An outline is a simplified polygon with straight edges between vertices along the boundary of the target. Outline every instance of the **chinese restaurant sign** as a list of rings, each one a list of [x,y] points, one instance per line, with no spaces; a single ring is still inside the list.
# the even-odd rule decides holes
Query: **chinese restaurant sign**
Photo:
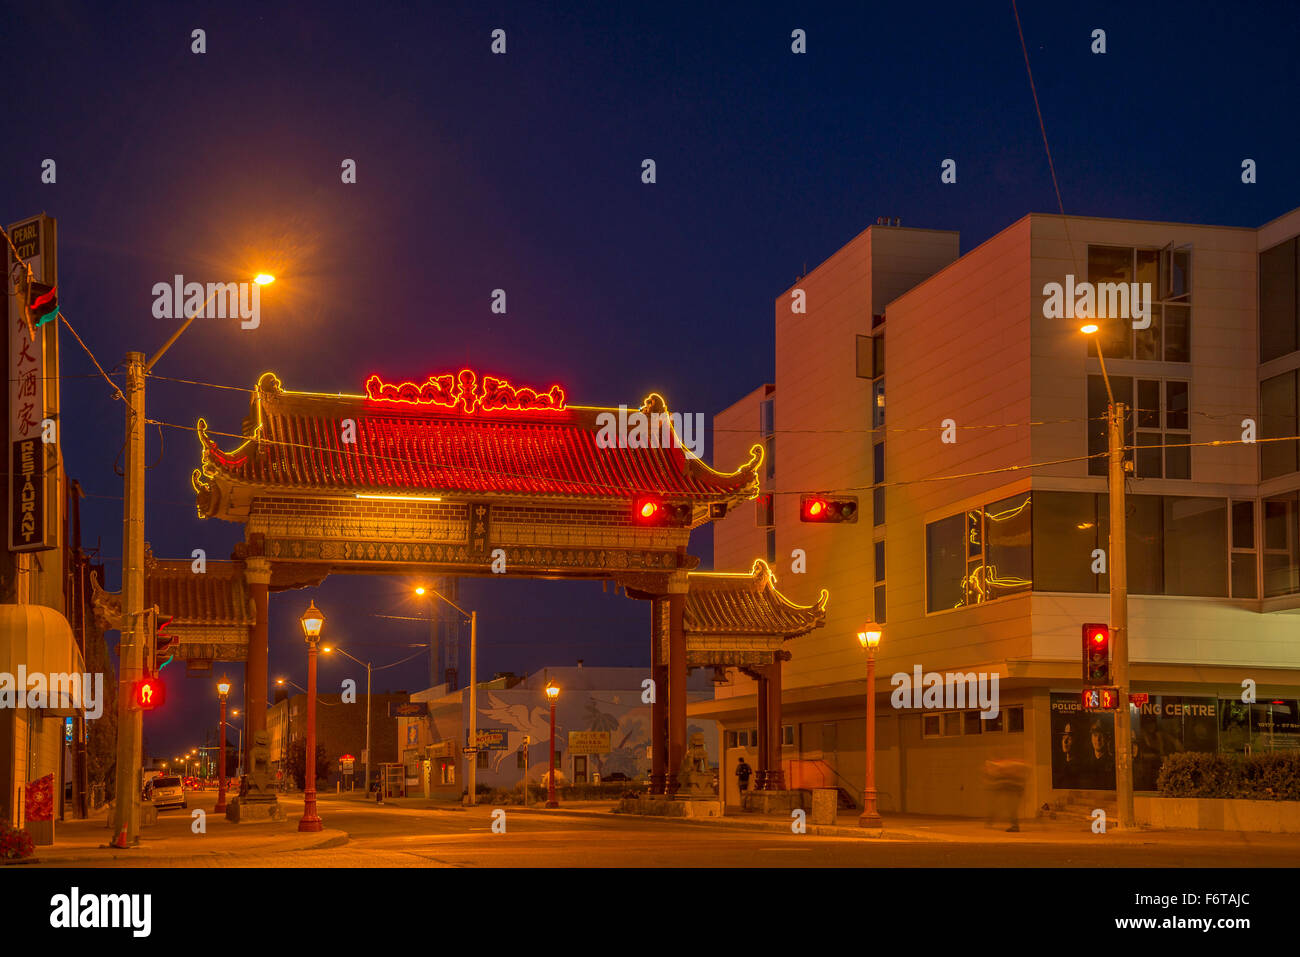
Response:
[[[9,548],[13,551],[30,551],[54,548],[58,543],[57,484],[58,464],[57,441],[57,434],[46,435],[47,419],[51,428],[57,412],[57,322],[50,322],[35,330],[35,341],[24,313],[24,297],[17,294],[26,276],[10,249],[7,254],[8,332],[10,515]],[[33,280],[55,284],[55,220],[42,216],[7,227],[17,252],[31,267]]]

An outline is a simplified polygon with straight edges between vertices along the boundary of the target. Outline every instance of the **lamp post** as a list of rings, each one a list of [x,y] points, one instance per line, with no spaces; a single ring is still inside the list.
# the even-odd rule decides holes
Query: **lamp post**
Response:
[[[313,601],[301,618],[302,629],[308,645],[307,738],[306,742],[304,812],[298,826],[300,832],[323,830],[323,824],[317,812],[316,791],[316,730],[315,726],[316,710],[316,679],[317,645],[324,622],[324,617]]]
[[[874,624],[868,624],[857,636],[867,655],[866,752],[866,780],[864,792],[863,810],[859,818],[859,825],[863,827],[881,827],[883,823],[877,808],[877,795],[875,782],[875,654],[883,633]]]
[[[218,800],[213,813],[224,813],[227,808],[226,759],[226,704],[231,685],[227,678],[223,678],[217,685],[220,705],[219,735],[218,776]]]
[[[372,703],[371,698],[372,676],[372,662],[362,662],[337,645],[323,647],[324,652],[329,653],[336,650],[358,664],[363,665],[367,670],[366,715],[366,723],[364,760],[365,770],[365,787],[369,789],[371,765],[370,757],[371,747],[371,717]]]
[[[549,758],[548,791],[548,799],[546,803],[546,808],[558,808],[559,804],[556,798],[555,777],[556,773],[555,762],[555,712],[559,689],[552,683],[548,683],[545,692],[549,701],[550,713],[550,735]]]
[[[469,726],[467,734],[467,746],[477,748],[477,656],[476,652],[477,636],[477,611],[467,612],[457,604],[444,596],[434,589],[418,586],[415,593],[422,596],[427,593],[440,599],[453,608],[470,621],[470,665],[469,698]],[[468,755],[466,804],[470,806],[476,805],[476,787],[477,749]]]
[[[242,735],[243,729],[241,725],[235,725],[233,721],[228,723],[232,726],[236,727],[238,734],[238,755],[241,763],[237,766],[235,776],[242,778],[243,767],[242,766],[243,753],[242,746]],[[239,709],[231,709],[231,715],[237,718],[240,714]]]
[[[1114,718],[1116,788],[1118,827],[1123,830],[1135,828],[1133,794],[1131,724],[1129,697],[1129,659],[1127,625],[1128,598],[1127,582],[1126,489],[1125,483],[1124,434],[1125,405],[1115,401],[1107,373],[1099,337],[1095,343],[1108,399],[1107,427],[1108,443],[1108,463],[1107,482],[1109,513],[1108,572],[1110,607],[1110,628],[1113,662],[1113,678],[1117,687],[1118,706]],[[1097,323],[1087,323],[1079,330],[1086,335],[1095,335],[1099,329]]]
[[[125,411],[123,526],[119,681],[115,792],[110,847],[124,848],[138,843],[140,830],[143,733],[141,711],[132,706],[131,687],[143,677],[145,648],[152,636],[146,634],[147,617],[144,606],[145,444],[146,377],[157,362],[199,315],[206,314],[207,305],[220,289],[219,283],[200,309],[194,310],[149,360],[143,352],[130,351],[125,357],[126,387],[119,395],[124,401]],[[252,280],[260,287],[275,280],[270,274],[260,273]]]

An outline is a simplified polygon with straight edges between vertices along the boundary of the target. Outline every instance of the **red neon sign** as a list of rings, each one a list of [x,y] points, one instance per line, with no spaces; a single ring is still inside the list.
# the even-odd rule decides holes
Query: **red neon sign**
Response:
[[[527,387],[516,387],[504,378],[486,375],[480,380],[473,371],[466,369],[454,374],[431,376],[423,383],[408,382],[396,383],[385,382],[379,375],[370,375],[366,381],[366,394],[371,401],[401,403],[420,406],[434,406],[469,414],[479,410],[559,411],[565,408],[566,393],[558,384],[543,393]]]

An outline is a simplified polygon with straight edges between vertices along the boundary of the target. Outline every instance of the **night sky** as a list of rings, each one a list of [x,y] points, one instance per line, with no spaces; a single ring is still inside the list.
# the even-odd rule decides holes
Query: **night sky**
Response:
[[[0,153],[0,216],[6,225],[43,210],[59,219],[61,310],[109,372],[133,349],[153,354],[178,323],[152,317],[152,286],[179,273],[197,282],[241,280],[262,269],[279,277],[262,298],[260,329],[243,331],[236,320],[199,319],[153,371],[158,375],[247,390],[269,368],[292,390],[360,392],[367,373],[415,379],[469,365],[536,385],[564,384],[575,404],[634,405],[655,389],[679,412],[713,414],[774,375],[772,298],[882,215],[906,225],[961,230],[963,253],[1027,213],[1058,211],[1011,4],[566,4],[563,12],[532,4],[122,4],[49,0],[7,6],[1,48],[9,85],[5,147]],[[1296,5],[1022,3],[1020,15],[1067,214],[1258,226],[1298,205]],[[480,608],[481,675],[569,664],[634,665],[648,658],[648,607],[591,584],[470,580],[462,584],[463,605]],[[328,638],[379,665],[401,659],[428,636],[425,624],[373,617],[424,614],[407,579],[338,576],[313,591],[272,596],[270,674],[305,683],[305,652],[297,619],[311,597],[326,611]],[[120,583],[122,485],[113,468],[123,439],[124,409],[65,330],[62,440],[68,473],[84,485],[83,541],[102,550],[111,589]],[[188,476],[200,458],[193,431],[150,430],[147,535],[157,556],[227,558],[243,529],[197,518]],[[211,684],[174,668],[167,708],[144,719],[148,750],[164,758],[196,744],[216,712]],[[189,428],[202,414],[217,431],[238,432],[248,393],[152,378],[148,385],[148,416]],[[426,665],[420,659],[376,675],[376,691],[424,688]],[[332,661],[321,669],[323,691],[365,671]],[[492,289],[507,290],[507,316],[489,312]],[[957,160],[957,184],[940,184],[940,163]],[[1258,162],[1258,184],[1241,184],[1241,161]],[[493,29],[506,29],[507,54],[489,52]],[[1106,29],[1107,53],[1090,53],[1093,29]],[[57,161],[57,183],[40,183],[43,159]],[[642,159],[656,160],[657,183],[641,183]],[[341,162],[356,160],[357,184],[341,183]],[[807,54],[791,53],[793,29],[806,30]],[[193,29],[206,30],[206,54],[191,53]],[[707,530],[691,549],[711,563]]]

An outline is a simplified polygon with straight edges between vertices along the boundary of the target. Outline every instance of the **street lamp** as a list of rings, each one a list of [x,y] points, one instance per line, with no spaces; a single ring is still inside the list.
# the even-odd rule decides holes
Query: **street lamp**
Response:
[[[548,682],[545,691],[550,707],[550,737],[548,787],[548,799],[545,806],[549,808],[558,808],[559,804],[556,798],[555,777],[556,773],[555,762],[555,717],[556,701],[559,695],[559,688],[552,682]]]
[[[324,646],[323,651],[328,652],[337,651],[353,661],[365,667],[367,672],[366,715],[366,736],[364,756],[365,774],[365,788],[369,789],[371,781],[371,764],[370,760],[371,742],[371,718],[372,702],[371,698],[372,676],[372,662],[362,662],[341,648],[336,646]]]
[[[452,607],[470,621],[470,670],[469,693],[469,726],[467,734],[467,746],[476,749],[469,753],[468,758],[466,804],[473,807],[476,803],[477,740],[477,663],[476,659],[477,625],[477,611],[467,612],[457,604],[444,596],[435,589],[417,586],[415,593],[422,596],[427,592]]]
[[[1129,697],[1129,658],[1127,629],[1128,605],[1127,579],[1126,499],[1124,448],[1125,405],[1114,400],[1099,337],[1095,343],[1108,399],[1107,423],[1108,449],[1107,483],[1109,511],[1108,573],[1110,604],[1110,628],[1114,678],[1118,698],[1114,721],[1115,743],[1115,769],[1118,825],[1122,830],[1135,828],[1133,794],[1131,728]],[[1079,329],[1086,335],[1095,335],[1098,329],[1097,323],[1087,323]]]
[[[877,796],[875,779],[875,653],[883,635],[875,623],[868,623],[858,635],[859,642],[867,653],[866,752],[866,780],[862,812],[859,818],[859,825],[863,827],[881,827],[883,823],[877,808]]]
[[[224,813],[227,808],[226,759],[226,707],[228,695],[231,689],[231,685],[228,679],[223,677],[217,686],[220,703],[218,772],[218,800],[213,813]]]
[[[316,795],[316,729],[315,725],[316,711],[316,679],[317,645],[324,622],[324,616],[316,607],[313,600],[300,619],[308,650],[307,731],[305,762],[305,781],[304,812],[298,826],[300,832],[322,830],[323,824],[317,812]]]

